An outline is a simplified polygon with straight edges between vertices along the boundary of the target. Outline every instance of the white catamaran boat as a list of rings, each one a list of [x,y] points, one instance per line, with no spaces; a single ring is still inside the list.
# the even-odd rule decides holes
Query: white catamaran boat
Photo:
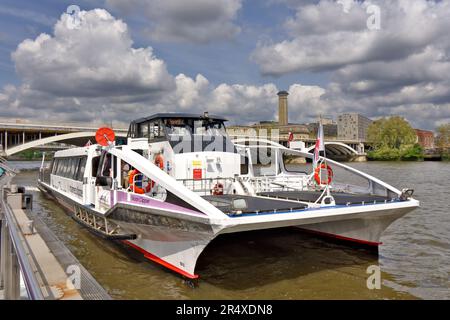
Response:
[[[371,246],[378,246],[382,232],[394,221],[419,206],[419,202],[412,198],[412,190],[408,189],[401,191],[369,175],[321,156],[316,170],[311,172],[293,172],[285,162],[290,157],[314,158],[312,154],[287,148],[270,140],[256,139],[240,139],[232,141],[225,132],[225,118],[216,116],[169,113],[159,114],[133,121],[130,126],[126,145],[115,145],[113,132],[104,128],[97,131],[98,144],[56,152],[49,167],[41,168],[38,184],[40,188],[69,210],[72,217],[102,237],[123,242],[143,253],[147,258],[191,279],[196,279],[195,268],[198,257],[209,243],[220,234],[293,226],[330,236]],[[260,149],[266,149],[272,166],[260,166]],[[322,169],[328,173],[328,179],[322,179]]]

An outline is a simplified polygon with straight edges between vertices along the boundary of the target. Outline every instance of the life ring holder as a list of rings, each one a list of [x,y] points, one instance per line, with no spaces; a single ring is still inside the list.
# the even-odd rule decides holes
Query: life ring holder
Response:
[[[153,187],[154,184],[153,181],[149,182],[145,188],[146,189],[137,186],[135,185],[135,181],[134,179],[136,175],[141,174],[137,169],[135,169],[130,172],[128,180],[130,188],[131,191],[138,194],[144,194],[150,192]]]
[[[222,183],[221,184],[220,182],[215,184],[212,190],[212,194],[215,195],[223,195],[224,191],[224,187]]]
[[[328,186],[332,182],[334,174],[332,169],[328,164],[322,163],[321,165],[315,168],[314,173],[314,178],[317,184],[320,185],[324,184],[320,176],[320,173],[322,169],[326,169],[328,178],[326,183]]]
[[[144,194],[149,192],[153,189],[155,185],[155,181],[151,180],[150,180],[145,188],[146,189],[135,186],[135,184],[134,177],[138,174],[142,174],[136,169],[133,169],[129,176],[129,183],[131,191],[140,194]],[[155,163],[162,171],[164,168],[164,159],[162,155],[158,154],[155,158],[154,164]]]

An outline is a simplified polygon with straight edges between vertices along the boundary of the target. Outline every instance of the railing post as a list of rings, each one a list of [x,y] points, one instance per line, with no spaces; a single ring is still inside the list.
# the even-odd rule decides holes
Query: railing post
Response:
[[[3,280],[4,296],[6,300],[15,300],[19,299],[20,295],[20,271],[16,255],[12,246],[11,240],[9,236],[9,229],[6,223],[2,223],[1,242],[1,273]]]
[[[4,287],[4,283],[3,266],[4,255],[3,250],[4,241],[3,238],[4,231],[3,227],[5,223],[5,222],[3,219],[2,213],[0,211],[0,289],[1,291]],[[2,201],[0,198],[0,202]]]

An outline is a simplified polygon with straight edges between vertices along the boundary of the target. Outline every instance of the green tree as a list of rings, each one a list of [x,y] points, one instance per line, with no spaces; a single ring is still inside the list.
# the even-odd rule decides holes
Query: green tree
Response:
[[[401,146],[414,144],[416,140],[416,135],[415,131],[411,126],[404,118],[398,116],[394,116],[389,118],[383,118],[375,121],[369,126],[368,131],[368,141],[372,142],[376,148],[385,147],[392,149],[400,149]]]
[[[437,147],[442,149],[446,149],[450,148],[450,122],[449,124],[445,124],[438,127],[437,130],[436,145]]]
[[[417,160],[423,158],[423,151],[421,147],[415,143],[417,138],[415,130],[411,126],[404,118],[397,116],[387,118],[383,118],[375,121],[368,127],[368,136],[367,140],[372,143],[374,150],[368,153],[368,157],[374,160]]]
[[[449,124],[445,124],[438,127],[437,130],[436,145],[440,150],[442,157],[443,160],[449,161],[450,159],[450,122]]]

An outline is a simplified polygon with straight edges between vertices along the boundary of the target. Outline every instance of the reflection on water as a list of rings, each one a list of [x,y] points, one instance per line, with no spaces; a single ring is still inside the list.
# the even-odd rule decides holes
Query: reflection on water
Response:
[[[201,276],[199,287],[194,289],[186,285],[180,277],[146,260],[138,253],[126,247],[96,237],[68,217],[62,208],[44,197],[38,192],[34,192],[35,201],[34,206],[36,212],[41,215],[51,228],[113,297],[125,299],[228,299],[320,299],[377,299],[450,298],[449,286],[450,260],[450,229],[449,204],[446,187],[450,177],[450,164],[425,162],[421,163],[352,163],[351,165],[398,187],[410,187],[416,190],[416,196],[421,202],[421,207],[394,223],[383,235],[379,258],[365,251],[334,244],[291,228],[242,233],[222,236],[208,246],[199,261],[197,271]],[[379,264],[382,270],[383,285],[381,290],[368,290],[366,286],[367,266]],[[37,170],[21,172],[15,179],[19,185],[35,185]]]

